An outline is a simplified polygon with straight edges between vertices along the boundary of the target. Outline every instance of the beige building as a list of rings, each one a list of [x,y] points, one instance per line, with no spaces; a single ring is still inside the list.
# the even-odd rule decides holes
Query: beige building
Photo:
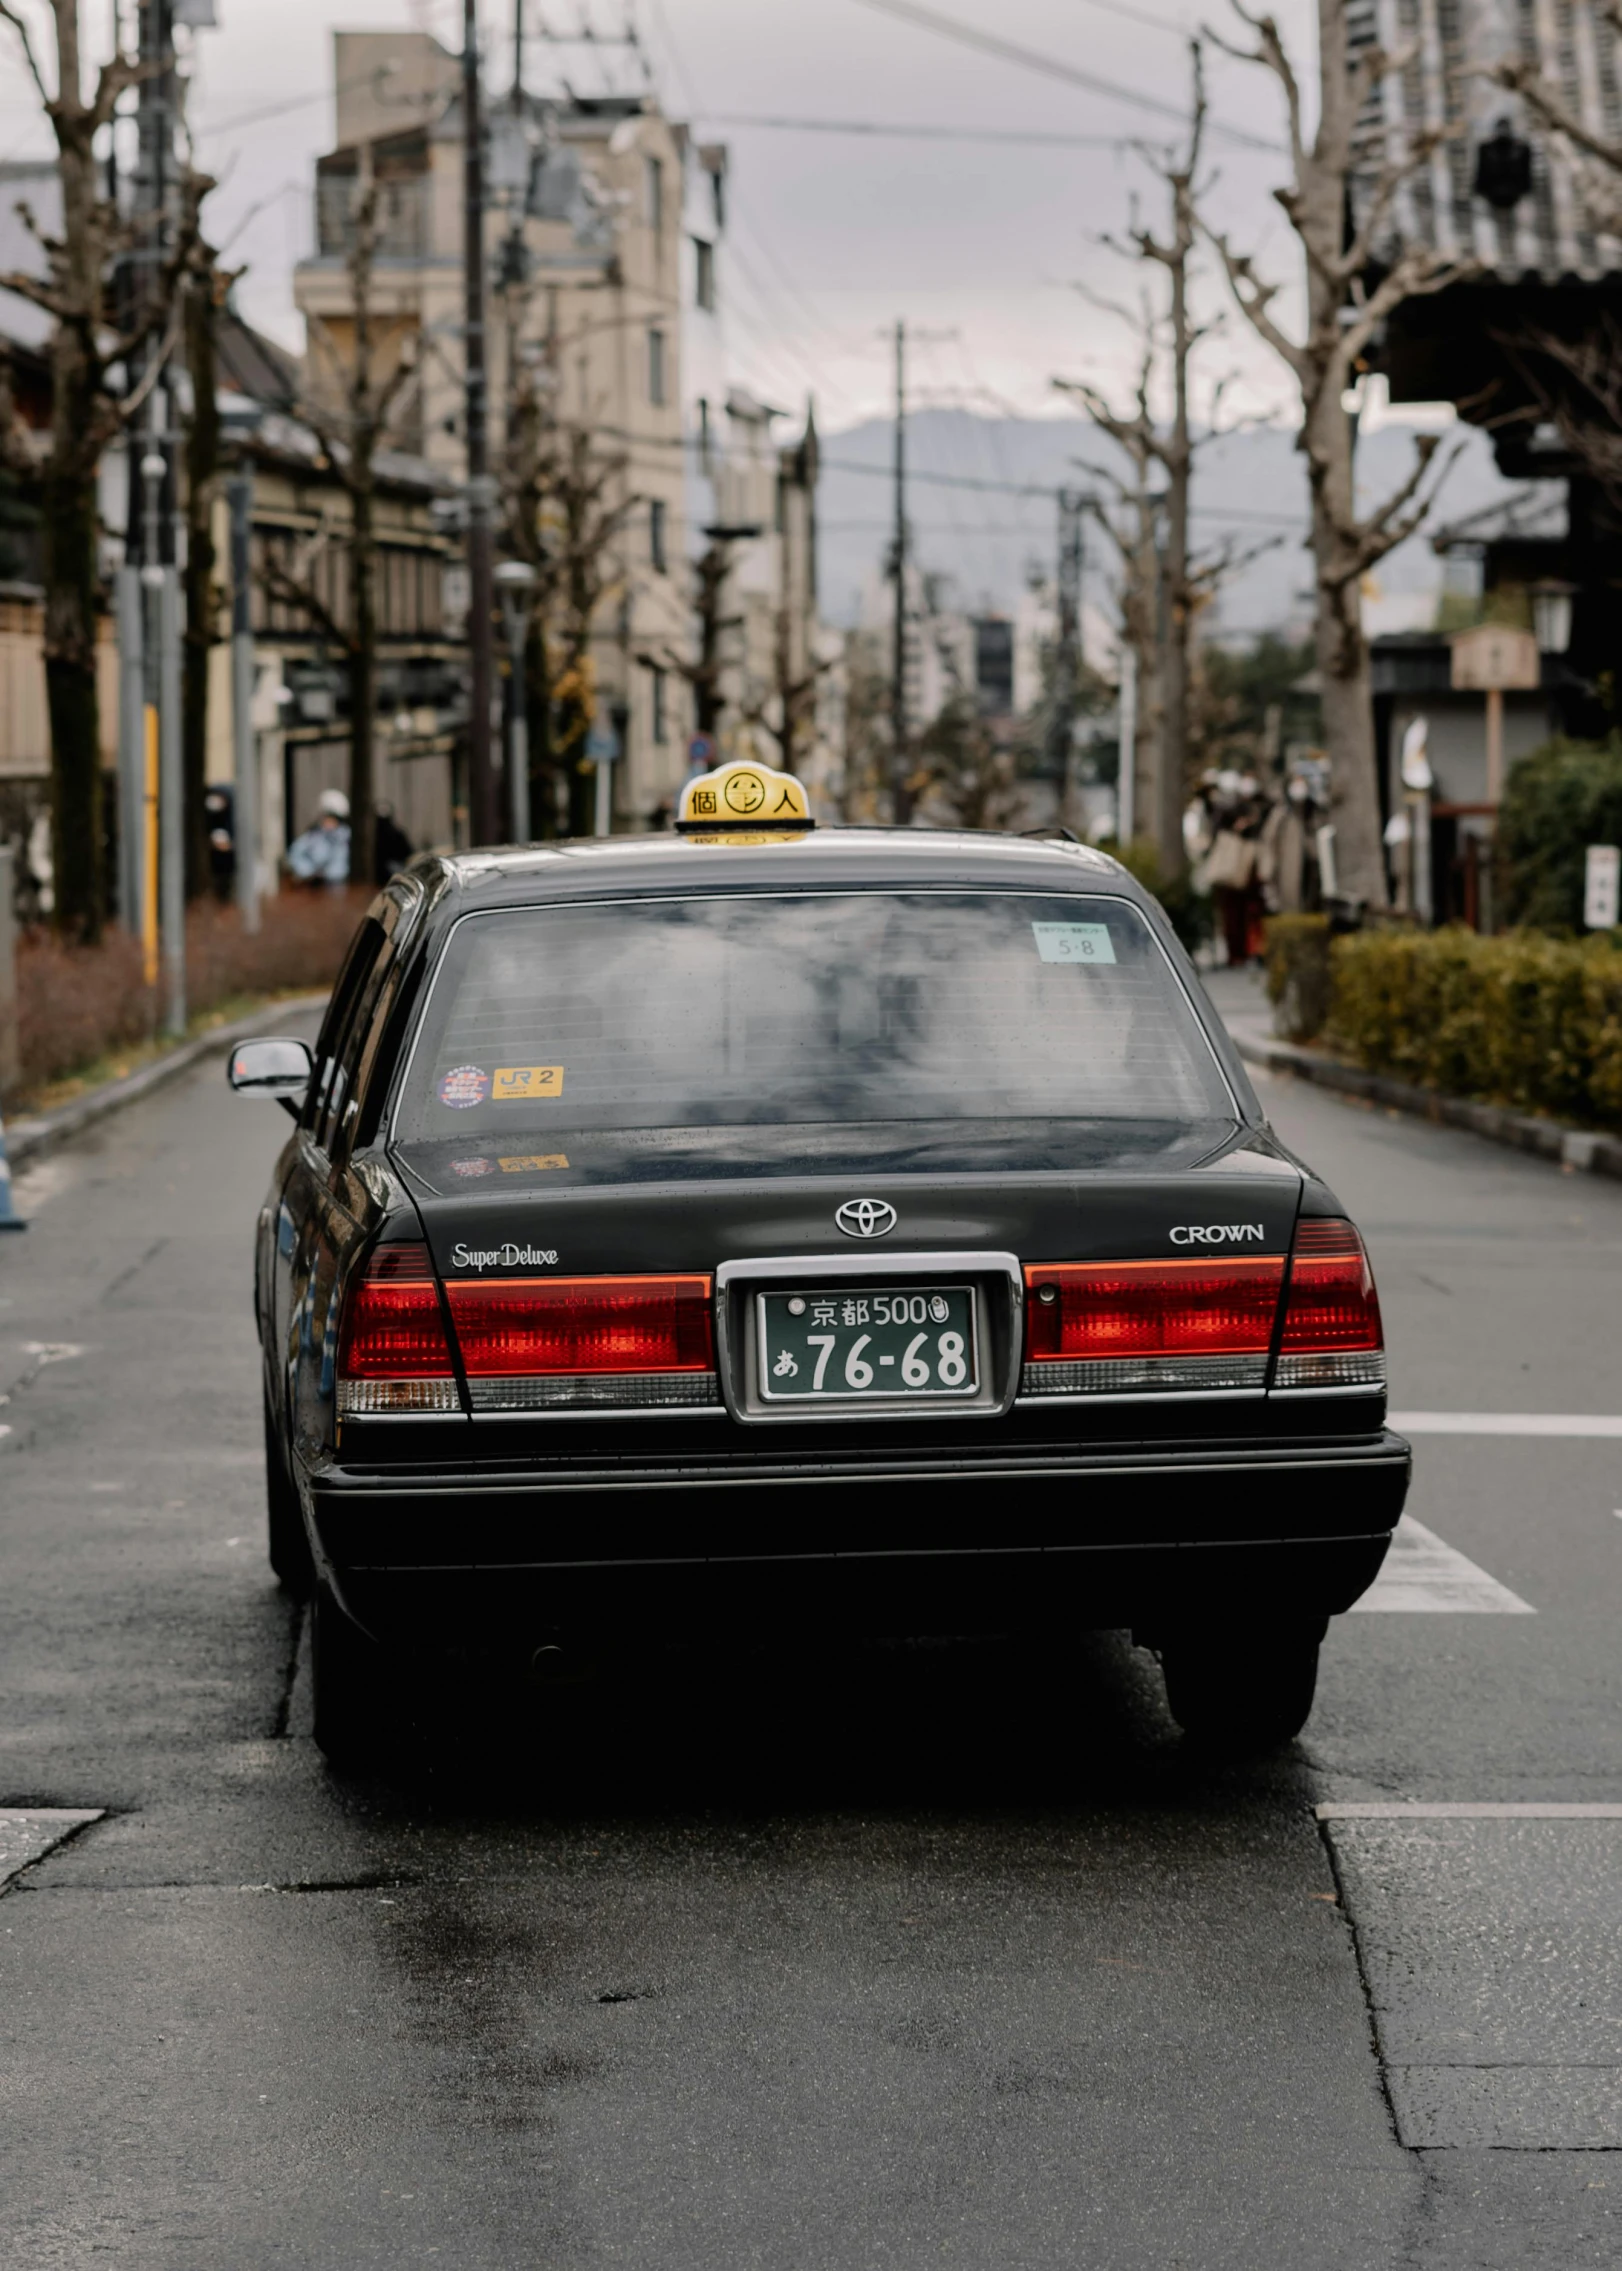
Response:
[[[684,306],[713,288],[713,250],[683,233],[686,174],[703,163],[649,97],[529,103],[522,117],[491,101],[488,219],[491,468],[501,466],[513,377],[523,361],[563,429],[586,429],[600,461],[613,469],[606,496],[615,514],[590,646],[599,726],[613,725],[625,758],[613,768],[615,825],[646,826],[676,792],[685,770],[690,709],[680,676],[638,658],[691,643],[684,472],[682,350]],[[295,296],[318,356],[326,339],[340,355],[352,337],[351,281],[346,260],[356,196],[368,164],[382,189],[383,232],[374,288],[389,359],[409,342],[419,372],[402,404],[401,442],[457,483],[465,478],[464,388],[463,171],[460,59],[423,32],[334,34],[337,147],[317,164],[318,252],[295,271]]]

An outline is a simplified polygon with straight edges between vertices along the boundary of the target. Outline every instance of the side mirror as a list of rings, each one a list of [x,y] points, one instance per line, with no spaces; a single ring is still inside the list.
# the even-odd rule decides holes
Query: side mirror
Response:
[[[274,1037],[247,1040],[236,1045],[227,1060],[227,1083],[234,1092],[250,1097],[276,1099],[295,1119],[301,1110],[313,1067],[312,1051],[304,1041],[292,1038]]]

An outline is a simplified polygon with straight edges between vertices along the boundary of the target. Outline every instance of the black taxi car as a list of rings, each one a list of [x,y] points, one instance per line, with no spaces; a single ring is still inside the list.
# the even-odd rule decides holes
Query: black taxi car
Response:
[[[1108,856],[1069,840],[808,825],[798,782],[736,766],[689,788],[684,832],[420,859],[379,894],[356,934],[314,1049],[283,1038],[240,1043],[227,1068],[239,1092],[279,1097],[297,1117],[260,1219],[256,1264],[273,1568],[312,1596],[317,1739],[355,1756],[383,1732],[396,1670],[430,1660],[519,1673],[545,1652],[792,1626],[916,1635],[1127,1627],[1161,1655],[1173,1714],[1192,1736],[1257,1746],[1293,1735],[1309,1712],[1322,1634],[1375,1578],[1406,1496],[1409,1449],[1386,1429],[1381,1317],[1363,1243],[1330,1189],[1279,1143],[1159,906]]]

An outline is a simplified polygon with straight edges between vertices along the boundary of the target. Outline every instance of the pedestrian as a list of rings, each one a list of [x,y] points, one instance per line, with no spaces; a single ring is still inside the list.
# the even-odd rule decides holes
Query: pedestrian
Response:
[[[415,855],[415,849],[409,837],[399,823],[389,802],[381,801],[375,807],[375,881],[381,886],[403,869]]]
[[[315,825],[301,833],[287,848],[284,865],[291,880],[317,887],[340,888],[349,882],[351,839],[349,799],[339,790],[328,788],[320,794]]]

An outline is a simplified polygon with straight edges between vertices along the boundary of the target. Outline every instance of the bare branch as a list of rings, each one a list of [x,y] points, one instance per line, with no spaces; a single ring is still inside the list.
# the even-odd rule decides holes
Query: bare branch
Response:
[[[1222,261],[1236,304],[1265,343],[1303,380],[1309,365],[1306,353],[1279,328],[1269,311],[1281,288],[1258,277],[1250,256],[1235,253],[1225,236],[1206,227],[1205,234]]]
[[[9,0],[0,0],[0,21],[10,26],[16,34],[21,44],[26,64],[43,107],[48,115],[54,116],[56,104],[46,85],[26,22],[16,11]]]

